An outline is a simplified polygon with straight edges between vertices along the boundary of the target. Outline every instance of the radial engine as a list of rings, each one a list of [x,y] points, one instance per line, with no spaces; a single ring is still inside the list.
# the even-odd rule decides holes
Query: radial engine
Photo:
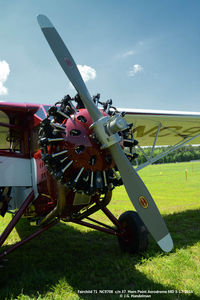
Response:
[[[89,205],[96,200],[93,199],[108,194],[116,187],[123,184],[109,150],[104,148],[100,143],[92,128],[92,120],[87,110],[84,106],[78,94],[73,99],[68,95],[49,109],[47,118],[42,121],[39,133],[39,143],[41,150],[43,160],[50,173],[56,181],[65,188],[66,199],[69,192],[73,193],[73,205],[78,209],[73,209],[73,213],[77,213],[80,208],[80,204]],[[134,149],[138,142],[133,139],[131,128],[133,124],[128,124],[126,129],[118,133],[121,139],[120,144],[130,161],[133,161],[137,156]],[[98,94],[92,98],[96,105],[101,105],[102,117],[108,116],[115,120],[118,115],[124,116],[124,113],[119,113],[116,108],[112,106],[112,99],[105,102],[100,102],[100,95]]]

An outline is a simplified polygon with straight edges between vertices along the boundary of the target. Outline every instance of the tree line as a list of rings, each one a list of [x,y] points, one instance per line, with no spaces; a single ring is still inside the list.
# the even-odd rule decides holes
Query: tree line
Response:
[[[181,162],[185,162],[193,160],[200,160],[200,146],[196,146],[188,145],[189,146],[184,146],[168,154],[168,155],[161,158],[153,164],[170,163]],[[161,154],[169,149],[168,147],[156,147],[154,150],[153,157],[154,157]],[[145,156],[141,151],[137,159],[139,164],[146,162],[146,160]],[[151,147],[146,147],[148,148],[143,148],[144,151],[147,156],[149,157],[151,153],[152,149]]]

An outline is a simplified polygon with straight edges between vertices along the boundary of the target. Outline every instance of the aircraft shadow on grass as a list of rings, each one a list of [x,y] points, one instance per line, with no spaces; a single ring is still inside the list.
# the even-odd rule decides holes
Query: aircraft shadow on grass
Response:
[[[53,290],[56,285],[64,280],[76,291],[97,290],[173,290],[173,287],[160,284],[149,279],[142,273],[135,268],[136,264],[142,262],[141,256],[137,255],[132,256],[121,252],[118,246],[117,238],[95,231],[82,232],[68,224],[60,223],[57,225],[17,250],[8,256],[9,259],[4,268],[0,270],[0,299],[15,298],[22,293],[31,297],[38,297],[38,293],[44,294]],[[164,217],[166,223],[173,237],[175,246],[175,250],[194,245],[200,238],[200,223],[199,221],[200,209],[196,210],[189,210]],[[17,231],[22,239],[35,229],[29,227],[26,219],[19,221],[17,227]],[[151,240],[149,248],[144,256],[149,259],[162,254],[155,242]],[[119,299],[119,295],[110,295],[99,294],[97,299]],[[170,295],[162,295],[162,299],[200,299],[194,294],[185,298],[170,298]],[[91,299],[91,295],[80,294],[81,299]],[[7,246],[3,246],[1,251],[7,248]],[[93,294],[93,299],[95,299],[95,294]],[[156,297],[152,299],[161,299]]]

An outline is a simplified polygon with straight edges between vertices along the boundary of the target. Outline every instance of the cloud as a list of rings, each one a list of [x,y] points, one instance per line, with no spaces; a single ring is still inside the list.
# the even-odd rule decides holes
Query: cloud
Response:
[[[95,69],[92,68],[92,67],[85,65],[77,65],[77,66],[79,70],[79,72],[80,72],[84,82],[86,82],[90,80],[92,80],[96,78],[96,73]],[[70,81],[70,87],[73,88],[73,86]]]
[[[92,67],[85,65],[77,65],[78,68],[83,78],[84,82],[86,82],[92,79],[95,79],[96,77],[96,73],[95,69],[92,68]]]
[[[125,57],[123,58],[134,55],[136,53],[132,50],[130,50],[122,54],[122,57]]]
[[[143,67],[139,64],[134,64],[130,71],[129,72],[129,76],[133,77],[134,76],[138,73],[142,72],[143,71]]]
[[[135,51],[133,50],[129,50],[123,53],[117,54],[115,56],[116,59],[124,59],[131,56],[135,55]]]
[[[146,41],[141,40],[134,44],[131,49],[119,54],[115,55],[115,58],[120,59],[124,59],[134,55],[136,55],[141,52],[141,51],[145,49],[145,45],[146,45],[148,41],[146,39]]]
[[[0,61],[0,96],[3,95],[7,95],[8,91],[6,87],[5,88],[4,84],[7,79],[10,72],[10,68],[8,63],[7,62],[3,60],[4,61]]]

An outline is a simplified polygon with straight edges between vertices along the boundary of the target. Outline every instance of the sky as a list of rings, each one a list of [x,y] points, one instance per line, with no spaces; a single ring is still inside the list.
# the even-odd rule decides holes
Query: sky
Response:
[[[6,1],[0,0],[0,101],[51,104],[58,101],[66,94],[75,95],[75,91],[53,55],[43,35],[37,22],[37,15],[45,14],[55,26],[76,62],[89,90],[92,96],[100,92],[102,102],[112,98],[114,106],[127,108],[189,111],[200,112],[200,0],[194,0],[71,0],[10,0]]]

